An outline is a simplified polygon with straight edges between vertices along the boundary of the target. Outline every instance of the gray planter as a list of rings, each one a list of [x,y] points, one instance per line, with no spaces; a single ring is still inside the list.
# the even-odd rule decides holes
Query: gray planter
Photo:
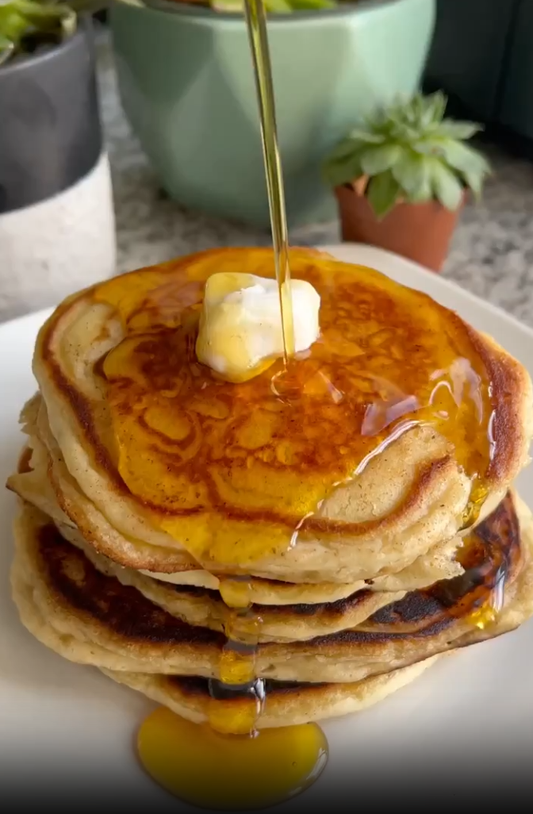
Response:
[[[85,20],[75,35],[63,44],[0,66],[0,257],[0,320],[52,304],[67,294],[113,272],[115,260],[114,224],[109,169],[104,151],[99,117],[91,25]]]
[[[102,148],[102,137],[98,112],[93,53],[88,24],[84,23],[75,36],[60,46],[35,55],[16,59],[0,67],[0,109],[2,113],[2,124],[0,128],[0,212],[6,212],[44,200],[67,188],[84,176],[96,165]]]

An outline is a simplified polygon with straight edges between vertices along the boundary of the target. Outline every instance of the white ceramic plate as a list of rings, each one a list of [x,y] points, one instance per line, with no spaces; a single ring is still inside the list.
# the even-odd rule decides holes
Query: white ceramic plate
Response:
[[[363,714],[325,723],[324,728],[330,741],[330,761],[325,773],[313,789],[277,810],[295,811],[334,804],[335,809],[353,810],[371,795],[374,802],[416,802],[449,800],[466,802],[465,790],[479,802],[504,792],[508,803],[510,790],[529,786],[530,758],[533,750],[533,622],[516,632],[442,660],[413,684]],[[137,694],[112,683],[95,670],[68,663],[39,644],[22,628],[10,599],[8,574],[12,547],[10,526],[16,500],[6,491],[0,490],[0,527],[3,535],[0,562],[0,802],[54,802],[57,808],[120,802],[131,808],[180,811],[194,810],[173,800],[151,782],[137,765],[133,745],[136,728],[152,705]],[[423,290],[460,314],[476,327],[492,334],[504,347],[533,370],[533,331],[501,312],[441,278],[402,259],[368,247],[344,245],[328,249],[341,259],[373,266],[408,285]],[[34,338],[47,313],[38,313],[0,326],[0,479],[3,483],[16,462],[22,440],[17,424],[19,409],[36,388],[30,367]],[[519,484],[523,497],[533,506],[533,469],[520,476]]]

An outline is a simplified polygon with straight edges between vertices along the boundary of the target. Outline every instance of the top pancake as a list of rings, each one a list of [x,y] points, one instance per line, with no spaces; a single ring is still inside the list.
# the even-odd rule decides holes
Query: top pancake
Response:
[[[298,582],[350,582],[398,572],[456,534],[473,517],[471,500],[492,509],[525,462],[531,433],[531,382],[526,371],[500,348],[423,294],[402,287],[369,269],[343,264],[307,250],[291,252],[291,275],[311,281],[321,296],[321,338],[294,367],[299,395],[279,398],[272,390],[272,377],[281,370],[280,362],[244,385],[222,382],[195,361],[194,341],[205,280],[214,272],[232,270],[273,277],[273,253],[266,249],[233,249],[207,252],[126,275],[69,298],[40,331],[33,365],[45,403],[50,430],[68,471],[82,493],[124,538],[170,551],[186,549],[198,564],[214,574],[254,574]]]
[[[165,584],[192,586],[220,591],[224,578],[218,578],[203,569],[183,550],[175,551],[126,539],[115,530],[106,519],[81,492],[67,470],[43,416],[42,398],[38,394],[25,405],[22,414],[23,428],[28,437],[28,444],[21,456],[18,469],[8,480],[7,485],[25,501],[35,506],[52,519],[60,529],[69,529],[95,551],[94,556],[102,555],[118,567],[134,574],[141,569],[148,578],[155,576],[163,591]],[[361,580],[353,583],[294,583],[257,577],[247,577],[248,598],[251,603],[270,605],[333,602],[346,598],[361,590],[376,593],[404,592],[427,586],[438,580],[447,579],[460,574],[463,569],[454,556],[460,540],[455,539],[442,544],[401,571],[368,581]]]

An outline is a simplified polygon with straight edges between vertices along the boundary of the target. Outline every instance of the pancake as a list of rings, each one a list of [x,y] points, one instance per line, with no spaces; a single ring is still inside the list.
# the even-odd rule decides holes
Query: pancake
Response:
[[[159,556],[162,568],[177,570],[158,574],[158,581],[169,580],[176,585],[187,585],[215,590],[219,588],[219,577],[205,571],[184,552],[172,552],[143,544],[138,541],[120,540],[117,532],[78,489],[59,454],[46,422],[41,398],[38,393],[23,409],[21,417],[24,430],[29,436],[29,461],[31,465],[8,479],[8,487],[49,516],[62,528],[72,526],[73,532],[79,531],[82,538],[92,546],[96,552],[124,567],[133,561],[135,568],[145,570],[145,576],[150,577],[157,566],[153,559]],[[417,560],[398,574],[392,574],[371,580],[345,584],[339,583],[295,584],[258,578],[250,578],[250,600],[264,605],[303,604],[318,602],[333,602],[345,599],[360,591],[399,593],[427,586],[438,580],[452,577],[462,572],[461,565],[453,558],[460,541],[453,540],[438,546],[429,554]],[[54,458],[41,440],[39,431],[45,436],[49,447],[56,452]]]
[[[421,293],[404,288],[369,269],[347,265],[305,250],[291,251],[292,275],[313,283],[321,295],[321,339],[296,366],[305,396],[297,405],[272,393],[271,382],[279,364],[247,383],[238,386],[219,381],[191,355],[205,280],[215,271],[235,270],[273,276],[273,254],[267,249],[234,249],[207,252],[122,276],[71,297],[61,305],[40,332],[33,363],[54,442],[77,489],[118,534],[106,539],[116,561],[138,568],[137,545],[154,547],[153,571],[176,572],[183,552],[210,574],[242,574],[303,583],[352,583],[398,573],[451,539],[473,518],[484,501],[486,514],[503,495],[524,464],[532,431],[531,382],[526,371],[497,345]],[[75,521],[86,540],[93,532]],[[298,545],[290,545],[296,528]],[[53,458],[57,456],[40,433]]]
[[[169,548],[164,537],[159,533],[154,532],[149,543],[127,537],[114,527],[104,512],[88,499],[68,470],[63,456],[49,426],[46,409],[39,395],[37,401],[38,408],[32,445],[41,442],[48,453],[47,475],[59,506],[96,550],[124,566],[156,573],[178,575],[193,571],[222,576],[225,569],[218,563],[218,569],[210,563],[211,572],[207,571],[183,548]],[[412,590],[455,575],[460,571],[453,557],[458,542],[453,538],[438,543],[396,573],[394,569],[403,563],[404,559],[383,564],[379,573],[373,575],[370,587],[374,590]],[[305,579],[313,580],[320,579],[321,573],[314,571],[293,571],[286,575],[284,567],[275,582],[291,579],[291,592],[295,591],[294,585]],[[348,593],[368,587],[368,578],[348,582]],[[256,577],[267,580],[270,569],[262,570],[256,565],[253,570]],[[333,583],[325,588],[328,598],[339,591],[338,583]],[[9,484],[18,492],[22,491],[12,479]],[[400,455],[404,444],[403,439],[398,440]],[[384,451],[382,465],[387,466],[387,457]],[[201,583],[206,587],[212,587],[212,578],[209,584]],[[273,601],[278,599],[276,590]],[[347,595],[343,586],[342,593]]]
[[[247,619],[241,620],[223,601],[218,591],[192,586],[179,586],[156,580],[132,569],[123,568],[112,561],[95,553],[91,546],[87,545],[81,536],[68,527],[59,525],[59,530],[64,538],[81,550],[92,564],[102,573],[116,578],[124,585],[132,586],[149,600],[172,615],[191,625],[205,627],[215,631],[225,632],[231,620],[232,639],[244,642],[250,642],[250,625]],[[260,621],[253,631],[253,641],[278,642],[304,640],[340,631],[360,624],[381,608],[403,598],[405,592],[374,592],[367,590],[360,590],[345,598],[332,602],[287,604],[279,606],[252,604],[249,612]]]
[[[265,700],[264,707],[256,722],[257,729],[303,724],[359,712],[379,702],[417,678],[435,662],[436,657],[402,669],[354,683],[336,684],[327,683],[310,684],[270,681],[265,682]],[[214,700],[210,697],[207,680],[196,677],[154,675],[103,670],[103,673],[117,682],[140,692],[152,700],[165,706],[182,717],[198,724],[207,723],[209,710],[213,704],[229,708],[238,721],[238,708],[243,705],[243,696],[233,691],[227,698]]]
[[[467,569],[462,576],[438,584],[427,590],[410,593],[402,600],[384,608],[356,628],[302,642],[258,645],[254,668],[258,677],[301,682],[354,682],[405,667],[450,650],[480,642],[513,630],[533,614],[533,566],[530,556],[533,543],[533,518],[526,506],[509,494],[494,513],[479,526],[465,551]],[[148,601],[137,590],[99,572],[80,551],[63,539],[48,518],[26,504],[16,525],[16,554],[12,571],[13,596],[24,625],[43,643],[70,660],[114,671],[188,676],[217,677],[225,637],[221,633],[185,623]],[[473,624],[480,600],[485,603],[492,591],[501,592],[505,587],[503,606],[494,624],[481,628]]]

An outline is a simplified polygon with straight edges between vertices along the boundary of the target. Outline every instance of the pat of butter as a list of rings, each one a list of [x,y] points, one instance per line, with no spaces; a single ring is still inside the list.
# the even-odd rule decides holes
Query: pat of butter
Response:
[[[196,348],[197,359],[215,371],[224,379],[234,382],[242,382],[253,377],[270,365],[277,358],[282,357],[284,352],[279,292],[276,280],[243,273],[223,273],[213,275],[207,280]],[[309,348],[319,337],[319,320],[320,296],[311,284],[302,280],[291,280],[291,287],[295,351],[300,352]]]

